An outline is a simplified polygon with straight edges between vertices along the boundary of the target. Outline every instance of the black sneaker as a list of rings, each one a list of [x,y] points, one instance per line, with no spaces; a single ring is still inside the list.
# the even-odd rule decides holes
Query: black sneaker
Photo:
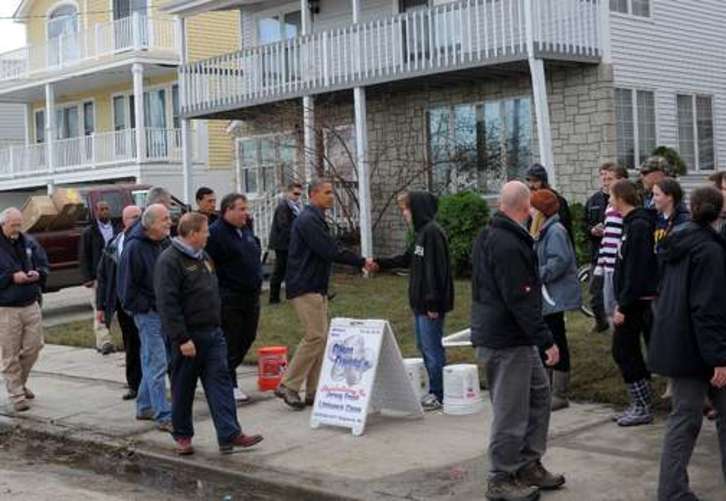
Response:
[[[534,501],[539,499],[540,495],[539,489],[534,486],[525,485],[513,477],[512,478],[496,479],[489,479],[486,494],[486,498],[492,501]]]
[[[540,461],[535,461],[519,470],[516,476],[520,483],[530,486],[534,486],[543,490],[552,490],[560,488],[565,482],[565,477],[560,474],[553,474],[544,468]]]

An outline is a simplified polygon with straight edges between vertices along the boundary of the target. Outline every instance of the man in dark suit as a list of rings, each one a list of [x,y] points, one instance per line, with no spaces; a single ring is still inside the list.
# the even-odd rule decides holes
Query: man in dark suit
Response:
[[[288,248],[290,241],[290,235],[293,221],[302,211],[300,200],[302,193],[302,184],[294,182],[287,186],[285,195],[280,201],[275,211],[269,238],[269,249],[275,251],[275,267],[271,278],[269,304],[280,304],[280,295],[281,285],[284,280],[287,267]]]
[[[91,297],[91,303],[94,310],[94,331],[96,338],[96,350],[105,355],[112,353],[115,349],[112,343],[110,332],[104,323],[98,321],[96,307],[96,295],[95,291],[97,270],[100,259],[107,244],[115,237],[119,230],[110,219],[110,207],[108,202],[101,200],[96,203],[95,212],[95,218],[82,234],[80,242],[79,258],[85,286],[93,290]]]

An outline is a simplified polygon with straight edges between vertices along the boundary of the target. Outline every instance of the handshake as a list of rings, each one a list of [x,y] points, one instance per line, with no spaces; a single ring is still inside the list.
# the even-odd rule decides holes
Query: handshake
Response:
[[[375,273],[379,271],[380,267],[376,261],[372,258],[366,258],[365,263],[363,270],[369,273]]]

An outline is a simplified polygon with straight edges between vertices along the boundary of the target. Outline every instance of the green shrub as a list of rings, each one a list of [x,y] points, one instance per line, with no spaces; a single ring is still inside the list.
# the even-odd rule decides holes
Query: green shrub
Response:
[[[457,194],[447,195],[440,198],[437,219],[446,232],[449,240],[453,269],[457,277],[469,276],[471,272],[471,252],[474,241],[483,227],[487,224],[489,217],[489,209],[485,200],[478,194],[474,192],[462,192]]]
[[[660,156],[665,158],[670,165],[675,175],[685,175],[687,171],[686,163],[681,157],[677,150],[666,146],[658,146],[652,153],[653,156]]]
[[[575,248],[578,264],[581,265],[589,262],[590,253],[589,242],[589,238],[584,229],[584,220],[585,214],[584,205],[578,202],[569,205],[572,219],[573,230],[575,241]]]

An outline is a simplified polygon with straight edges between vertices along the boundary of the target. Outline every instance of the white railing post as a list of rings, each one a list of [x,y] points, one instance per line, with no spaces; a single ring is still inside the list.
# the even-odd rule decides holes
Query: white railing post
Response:
[[[133,12],[131,18],[132,27],[131,25],[132,42],[131,45],[134,50],[140,50],[142,45],[142,41],[140,29],[141,28],[140,21],[140,17],[138,12]]]
[[[14,163],[15,165],[14,156],[14,148],[13,146],[9,146],[8,151],[9,149],[9,173],[11,178],[15,177],[14,176],[15,169]]]
[[[97,156],[97,143],[96,134],[95,132],[90,135],[91,147],[91,161],[92,169],[96,169],[98,161]]]
[[[94,26],[95,34],[95,57],[100,57],[102,50],[102,43],[101,26],[103,26],[99,23]]]
[[[49,176],[48,181],[48,191],[52,193],[54,180],[53,179],[55,171],[54,166],[54,144],[55,122],[55,93],[53,84],[45,84],[45,98],[46,102],[45,113],[45,131],[46,153],[46,170]]]
[[[136,161],[140,164],[144,161],[146,149],[145,146],[145,133],[144,98],[143,79],[144,69],[142,64],[135,62],[132,66],[133,82],[134,104],[136,148]]]
[[[534,49],[534,26],[533,11],[534,7],[533,0],[525,0],[524,14],[525,18],[525,23],[527,55],[529,57],[534,57],[535,54]]]
[[[600,39],[599,38],[602,62],[609,65],[612,61],[611,48],[610,38],[611,40],[610,21],[610,6],[608,0],[598,0],[599,4],[599,10],[598,14],[599,18],[599,22],[598,27]]]
[[[313,176],[318,156],[316,135],[315,130],[315,102],[313,97],[309,95],[303,97],[302,103],[303,107],[304,170],[303,174],[306,182],[310,182]],[[308,0],[301,0],[302,18],[302,37],[309,35],[312,31],[312,20],[308,3]],[[302,57],[306,52],[301,45],[301,58],[303,62],[303,74],[307,74],[309,59]]]

